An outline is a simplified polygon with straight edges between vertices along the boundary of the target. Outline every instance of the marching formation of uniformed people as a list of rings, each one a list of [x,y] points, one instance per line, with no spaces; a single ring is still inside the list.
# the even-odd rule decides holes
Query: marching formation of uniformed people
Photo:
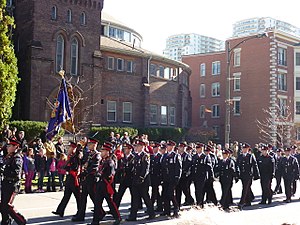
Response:
[[[172,140],[150,143],[142,137],[138,137],[131,142],[129,138],[124,142],[106,141],[100,146],[98,140],[91,138],[86,142],[86,149],[82,143],[69,142],[68,151],[68,157],[65,165],[66,175],[65,185],[63,198],[53,214],[63,217],[67,205],[73,193],[76,200],[77,208],[76,214],[72,217],[72,221],[84,221],[88,195],[94,204],[92,225],[99,224],[108,213],[114,217],[114,225],[120,224],[122,219],[119,211],[125,191],[129,190],[131,197],[130,213],[125,221],[137,221],[138,213],[145,203],[149,220],[155,218],[156,214],[178,218],[181,206],[195,205],[202,209],[208,202],[219,206],[223,209],[228,211],[233,204],[232,191],[233,184],[241,180],[242,192],[238,206],[239,210],[251,205],[254,197],[251,187],[253,180],[260,179],[262,193],[260,204],[272,204],[273,195],[281,193],[284,189],[286,197],[285,202],[290,203],[296,191],[296,183],[300,176],[299,167],[300,153],[296,146],[277,149],[269,144],[256,145],[253,149],[248,143],[236,144],[231,149],[227,144],[224,148],[211,142],[189,145],[185,142],[176,143]],[[5,153],[0,152],[1,199],[0,208],[2,216],[1,225],[11,225],[13,220],[18,224],[26,224],[26,220],[21,214],[16,212],[12,204],[15,196],[19,192],[23,161],[20,151],[20,143],[15,140],[10,140]],[[221,197],[218,202],[214,188],[214,183],[217,179],[220,183],[222,192]],[[104,198],[108,204],[109,212],[104,211],[102,206]],[[192,183],[194,187],[194,193],[190,192]],[[276,182],[272,191],[273,177]],[[283,179],[284,188],[280,187]]]

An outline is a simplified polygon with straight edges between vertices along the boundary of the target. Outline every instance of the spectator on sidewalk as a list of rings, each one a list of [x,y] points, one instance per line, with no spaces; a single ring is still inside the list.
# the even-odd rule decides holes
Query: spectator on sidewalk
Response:
[[[47,161],[46,165],[48,178],[47,187],[47,192],[51,192],[50,191],[54,192],[56,191],[55,182],[55,178],[57,171],[57,160],[55,152],[50,152],[50,154],[48,158],[47,157]]]
[[[56,144],[55,145],[56,151],[56,155],[57,159],[60,159],[60,155],[63,153],[66,153],[65,148],[63,142],[63,137],[59,136],[61,137],[58,137],[58,140]]]
[[[39,151],[39,152],[38,156],[37,154],[35,160],[36,170],[38,174],[38,188],[37,192],[44,192],[43,187],[43,180],[45,175],[46,169],[46,163],[47,159],[46,154],[46,150],[43,148],[42,147]]]
[[[60,187],[60,191],[62,191],[64,186],[64,181],[66,173],[65,167],[67,162],[67,155],[63,153],[59,155],[61,156],[60,157],[57,164],[57,169],[59,181]]]
[[[26,155],[24,157],[24,164],[25,182],[25,193],[32,193],[32,181],[34,177],[35,173],[35,164],[34,153],[33,148],[29,148],[27,151]]]

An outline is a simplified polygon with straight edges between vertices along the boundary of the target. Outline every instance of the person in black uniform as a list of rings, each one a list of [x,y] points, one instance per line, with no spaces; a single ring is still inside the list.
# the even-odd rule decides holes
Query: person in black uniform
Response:
[[[115,162],[111,159],[110,155],[112,152],[112,147],[108,145],[103,145],[101,149],[101,159],[100,164],[95,175],[96,184],[95,199],[93,219],[92,223],[89,225],[99,225],[99,222],[103,219],[106,214],[102,206],[104,198],[109,206],[110,212],[113,216],[115,220],[113,225],[117,225],[120,224],[121,220],[120,214],[117,206],[113,200],[114,189],[112,185],[115,173]]]
[[[132,152],[134,148],[131,144],[124,143],[123,146],[124,153],[124,157],[120,159],[119,164],[119,168],[121,176],[120,179],[120,183],[118,191],[114,196],[114,200],[117,206],[118,207],[119,207],[122,200],[122,198],[127,188],[129,188],[129,190],[132,197],[132,189],[133,169],[133,162],[134,156]]]
[[[144,150],[145,146],[145,142],[142,140],[136,140],[136,151],[135,156],[133,160],[133,173],[132,194],[132,198],[130,214],[126,221],[136,221],[137,215],[138,210],[140,205],[140,199],[142,198],[147,207],[147,212],[149,216],[148,219],[152,219],[155,218],[155,215],[152,202],[151,203],[150,197],[148,191],[149,191],[150,181],[149,171],[150,163],[150,158],[148,154]]]
[[[237,164],[239,168],[240,174],[240,178],[242,182],[243,189],[242,190],[242,195],[240,201],[238,205],[239,209],[243,209],[244,206],[250,206],[251,204],[252,199],[251,194],[251,187],[253,178],[255,180],[259,179],[259,172],[257,164],[257,162],[254,155],[250,153],[249,154],[250,145],[247,143],[243,143],[242,146],[242,150],[241,154],[238,155],[237,160]]]
[[[155,201],[156,203],[157,201],[157,207],[155,211],[160,212],[163,210],[162,201],[162,197],[159,191],[159,186],[161,186],[162,180],[161,165],[161,161],[162,155],[160,152],[161,144],[157,142],[156,141],[153,145],[153,153],[150,157],[150,175],[152,191],[151,196],[151,201],[154,206]]]
[[[294,181],[299,179],[299,165],[296,158],[295,157],[291,155],[291,148],[285,148],[284,153],[285,151],[285,155],[279,163],[279,171],[281,176],[283,177],[285,190],[286,200],[285,198],[284,202],[289,203],[291,202],[293,183]]]
[[[218,201],[217,200],[215,191],[213,185],[214,180],[214,176],[209,179],[207,180],[206,180],[204,189],[206,193],[206,202],[208,203],[212,202],[215,205],[217,205]],[[215,172],[216,167],[218,162],[218,159],[216,155],[215,154],[215,147],[211,145],[208,145],[206,149],[205,154],[209,154],[211,160],[213,171],[214,172]],[[214,174],[213,172],[213,176]]]
[[[54,214],[63,217],[65,209],[70,199],[72,194],[75,196],[77,206],[77,210],[79,210],[80,198],[80,187],[79,183],[80,165],[80,159],[82,156],[81,150],[81,146],[73,142],[70,142],[68,152],[68,159],[66,163],[65,170],[66,168],[67,173],[65,185],[64,195],[61,201],[56,210],[56,211],[51,212]]]
[[[178,146],[178,153],[180,154],[182,161],[182,174],[178,184],[176,187],[176,196],[179,207],[181,206],[181,200],[182,192],[184,193],[185,197],[186,200],[184,205],[190,205],[194,204],[194,200],[190,193],[189,180],[191,173],[192,159],[191,155],[186,152],[187,145],[184,143],[180,143]]]
[[[204,144],[200,143],[199,142],[196,146],[196,153],[193,157],[192,162],[192,177],[195,187],[195,191],[196,201],[197,205],[201,207],[202,209],[204,206],[205,182],[209,179],[213,179],[213,171],[211,159],[209,154],[205,154],[204,151],[208,151],[208,149],[206,149]]]
[[[282,179],[279,168],[280,162],[283,157],[282,155],[283,149],[279,148],[276,150],[276,154],[274,155],[275,165],[275,174],[276,184],[273,194],[280,194],[282,193],[282,189],[281,182]]]
[[[231,197],[232,197],[231,193],[231,189],[233,184],[233,180],[236,176],[237,173],[236,168],[235,161],[231,158],[229,157],[230,151],[228,150],[223,150],[222,153],[223,158],[218,160],[218,164],[216,168],[216,173],[219,177],[220,185],[221,183],[222,194],[220,202],[221,205],[224,210],[228,210],[231,203]]]
[[[20,184],[22,169],[23,162],[22,157],[19,151],[20,149],[20,141],[10,139],[7,145],[7,154],[4,159],[4,164],[3,177],[1,193],[1,203],[0,205],[2,217],[1,225],[12,225],[12,218],[19,225],[25,225],[27,222],[24,216],[16,212],[12,204],[15,197],[20,189]]]
[[[179,217],[179,206],[175,196],[175,190],[176,186],[178,183],[181,176],[182,170],[182,161],[180,155],[174,151],[176,144],[174,141],[170,140],[166,142],[167,146],[167,151],[162,158],[161,162],[162,170],[162,187],[163,209],[163,213],[160,215],[164,215],[171,216],[171,210],[170,201],[172,201],[174,212],[173,216],[176,218]]]
[[[294,156],[297,160],[299,165],[300,163],[300,152],[297,145],[296,144],[294,145],[290,148],[294,149]],[[297,180],[295,180],[293,184],[293,188],[292,192],[294,196],[295,195],[297,188]]]
[[[262,199],[260,203],[261,204],[266,204],[267,199],[269,204],[273,203],[272,202],[272,191],[271,186],[272,182],[272,178],[275,177],[275,161],[273,157],[269,155],[269,148],[266,146],[262,146],[261,149],[261,155],[258,159],[257,162],[260,174],[260,178],[262,190]]]
[[[84,221],[87,201],[88,194],[95,205],[95,176],[94,176],[97,170],[99,165],[100,159],[101,158],[99,152],[96,150],[98,145],[98,141],[94,139],[90,138],[88,142],[89,155],[87,161],[84,163],[82,167],[82,171],[80,177],[81,180],[82,190],[80,198],[80,206],[78,211],[74,217],[73,216],[72,221]]]

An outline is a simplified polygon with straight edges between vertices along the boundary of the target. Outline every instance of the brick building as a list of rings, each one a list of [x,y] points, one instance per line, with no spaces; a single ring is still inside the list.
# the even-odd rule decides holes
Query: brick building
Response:
[[[58,90],[60,78],[57,74],[60,69],[65,69],[66,77],[74,87],[74,92],[79,100],[75,108],[75,121],[78,126],[87,124],[146,127],[150,126],[187,127],[191,124],[191,99],[189,89],[189,78],[191,71],[187,65],[163,57],[141,48],[142,42],[142,36],[131,28],[107,15],[102,19],[103,0],[15,0],[12,4],[17,27],[14,34],[16,50],[19,66],[19,75],[22,80],[19,86],[14,118],[43,121],[49,121],[51,110],[51,103],[53,103]]]
[[[229,72],[230,74],[230,110],[231,114],[230,121],[231,129],[230,140],[247,141],[252,144],[261,142],[286,143],[295,139],[294,127],[295,109],[295,87],[296,49],[300,39],[279,31],[269,31],[267,37],[259,38],[256,36],[251,36],[240,38],[233,38],[228,40],[230,48]],[[227,51],[209,53],[183,57],[183,62],[191,66],[192,72],[190,79],[192,100],[192,127],[215,130],[217,139],[220,143],[224,143],[225,131],[227,64]],[[260,131],[267,131],[267,135]],[[264,125],[259,125],[258,121]]]

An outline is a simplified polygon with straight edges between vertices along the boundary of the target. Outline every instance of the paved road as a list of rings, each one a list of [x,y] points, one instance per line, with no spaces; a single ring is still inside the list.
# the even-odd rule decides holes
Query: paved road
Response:
[[[181,219],[172,219],[165,217],[157,217],[156,219],[149,221],[146,220],[146,214],[142,211],[139,212],[141,219],[136,222],[122,222],[126,225],[137,224],[147,224],[156,225],[160,224],[185,225],[191,224],[212,225],[228,225],[251,225],[277,225],[285,223],[296,224],[300,224],[300,185],[298,181],[299,188],[292,203],[286,204],[281,201],[286,198],[283,194],[275,196],[272,204],[265,206],[257,205],[260,200],[261,191],[259,181],[255,181],[253,184],[253,191],[256,197],[255,201],[251,207],[244,208],[246,210],[227,213],[219,210],[218,207],[206,206],[205,209],[185,208],[181,213]],[[72,196],[63,218],[51,214],[51,211],[55,210],[61,199],[63,192],[51,192],[49,193],[23,194],[18,195],[15,201],[15,206],[28,220],[28,224],[37,225],[57,225],[80,224],[86,224],[90,222],[92,218],[91,208],[93,207],[89,199],[86,220],[86,221],[77,223],[71,222],[71,218],[76,212],[76,205],[75,200]],[[120,210],[122,217],[125,218],[128,216],[128,212],[130,197],[128,192],[127,192],[121,205]],[[234,201],[238,203],[241,192],[241,182],[239,182],[233,186],[233,193]],[[219,182],[215,182],[215,187],[218,199],[219,199],[221,194]],[[113,217],[107,216],[102,224],[111,224]],[[105,203],[105,209],[108,209]]]

